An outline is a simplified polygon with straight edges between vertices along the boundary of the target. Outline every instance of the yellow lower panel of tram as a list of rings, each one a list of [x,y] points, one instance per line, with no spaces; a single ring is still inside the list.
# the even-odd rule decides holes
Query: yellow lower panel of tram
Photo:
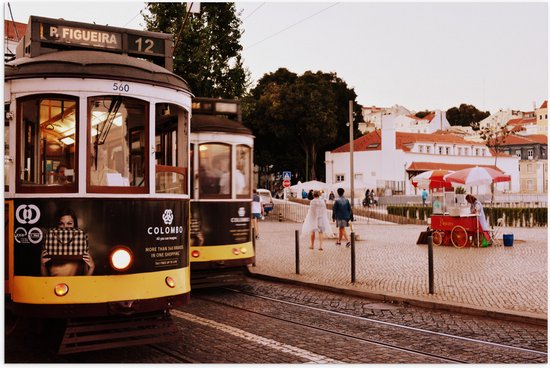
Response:
[[[123,275],[58,277],[36,276],[15,276],[13,281],[12,300],[19,303],[38,304],[67,304],[98,303],[142,299],[149,299],[190,293],[190,267],[182,268],[155,272]],[[69,287],[67,294],[63,296],[56,296],[55,289],[58,284],[65,284]],[[174,287],[168,286],[173,281]]]

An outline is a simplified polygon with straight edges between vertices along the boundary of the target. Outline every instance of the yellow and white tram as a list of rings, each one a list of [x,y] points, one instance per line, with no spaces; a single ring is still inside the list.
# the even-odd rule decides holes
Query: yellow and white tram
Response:
[[[252,164],[253,135],[251,131],[242,124],[241,119],[240,102],[236,100],[201,98],[194,98],[191,125],[191,173],[192,181],[191,202],[190,253],[192,288],[232,284],[242,282],[246,267],[254,262],[254,250],[251,230]]]
[[[174,330],[165,323],[169,316],[168,310],[187,303],[190,295],[188,162],[189,158],[189,131],[192,96],[186,81],[171,72],[171,35],[88,24],[31,16],[25,36],[18,48],[16,59],[5,64],[4,102],[5,106],[5,278],[6,308],[16,316],[62,318],[68,322],[67,329],[85,331],[86,337],[79,339],[77,331],[62,343],[61,353],[160,341],[173,337]],[[99,336],[96,342],[92,337],[94,330]],[[102,316],[101,322],[88,322]]]

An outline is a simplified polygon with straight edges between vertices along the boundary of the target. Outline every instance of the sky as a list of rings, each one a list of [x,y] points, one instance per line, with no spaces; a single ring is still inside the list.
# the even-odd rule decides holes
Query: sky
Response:
[[[471,104],[483,111],[495,112],[500,109],[531,111],[548,99],[548,6],[547,2],[363,2],[278,2],[237,2],[236,6],[243,21],[242,52],[245,67],[249,70],[253,83],[282,67],[300,75],[307,71],[333,72],[355,90],[358,102],[364,106],[390,107],[397,104],[414,111],[441,109],[446,110],[464,103]],[[102,1],[43,2],[17,0],[9,2],[14,21],[27,23],[29,15],[33,15],[137,29],[144,29],[144,22],[140,12],[145,2],[129,1],[122,2]],[[11,19],[8,3],[4,1],[4,19]]]

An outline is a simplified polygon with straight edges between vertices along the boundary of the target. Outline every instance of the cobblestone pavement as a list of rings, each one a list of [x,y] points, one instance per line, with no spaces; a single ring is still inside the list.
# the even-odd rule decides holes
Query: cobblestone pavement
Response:
[[[542,320],[547,320],[547,301],[548,297],[547,276],[547,228],[503,228],[502,234],[514,233],[514,246],[508,247],[469,248],[460,249],[446,246],[434,247],[434,294],[429,294],[428,277],[428,245],[416,245],[419,234],[426,228],[420,225],[392,225],[363,221],[354,223],[354,230],[359,239],[356,243],[356,283],[351,283],[351,249],[343,246],[335,246],[335,239],[324,239],[324,251],[319,251],[317,239],[314,250],[309,250],[309,239],[305,236],[300,236],[299,262],[300,274],[296,274],[295,247],[295,231],[301,229],[301,224],[293,222],[266,222],[261,223],[261,236],[256,241],[256,265],[249,268],[251,273],[321,286],[383,299],[405,301],[434,308],[442,308],[467,311],[485,315]]]

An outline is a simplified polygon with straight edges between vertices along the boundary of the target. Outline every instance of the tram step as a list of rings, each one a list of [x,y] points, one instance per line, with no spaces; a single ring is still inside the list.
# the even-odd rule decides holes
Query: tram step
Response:
[[[177,328],[170,316],[163,313],[106,318],[69,319],[65,331],[61,344],[59,348],[58,354],[67,354],[122,347],[140,345],[159,343],[173,340],[181,337]]]

